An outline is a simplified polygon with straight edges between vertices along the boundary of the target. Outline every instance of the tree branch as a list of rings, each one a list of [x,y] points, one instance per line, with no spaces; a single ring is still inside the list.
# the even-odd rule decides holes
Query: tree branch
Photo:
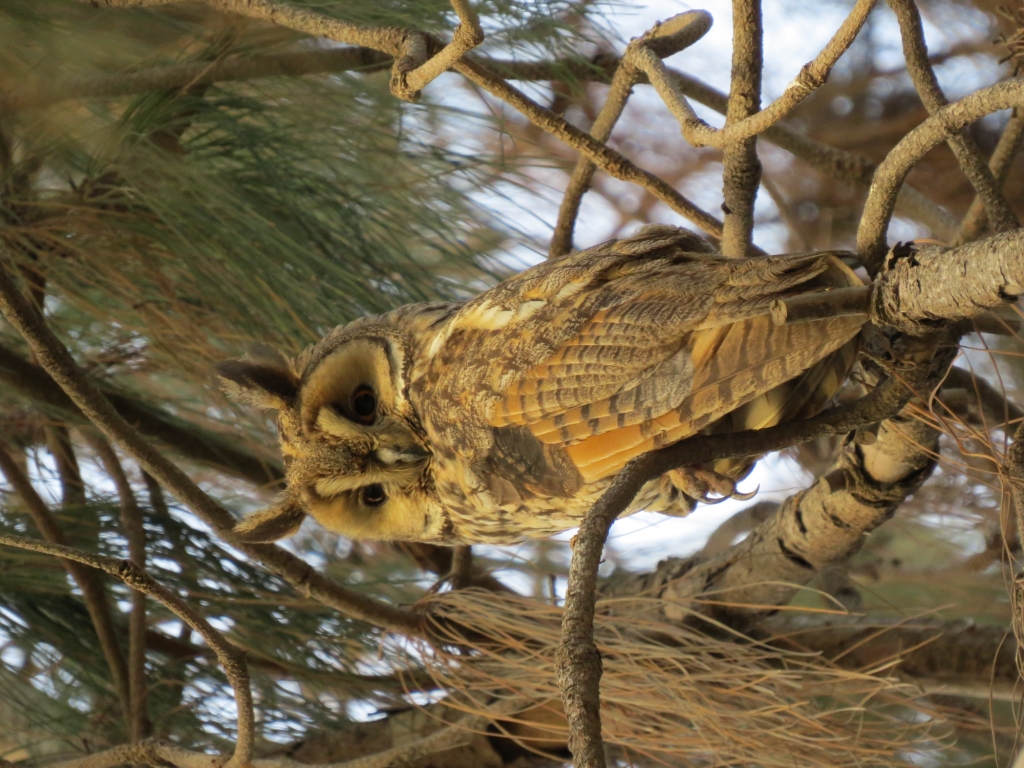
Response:
[[[255,720],[248,672],[243,653],[230,643],[199,614],[173,592],[158,582],[132,561],[97,555],[66,546],[0,532],[0,544],[51,555],[101,570],[117,578],[133,589],[151,596],[200,634],[216,655],[234,692],[237,711],[237,725],[238,737],[235,752],[224,768],[242,768],[251,760],[255,725]]]
[[[872,273],[878,270],[886,250],[886,231],[891,220],[898,192],[908,173],[929,151],[967,125],[991,113],[1024,105],[1024,80],[1011,79],[977,91],[937,111],[905,136],[888,154],[876,170],[857,233],[857,248],[862,261]]]
[[[1024,140],[1024,110],[1015,107],[1003,129],[998,142],[989,160],[989,167],[998,187],[1001,189],[1006,180],[1013,161]],[[983,234],[988,224],[984,203],[980,195],[976,195],[953,241],[957,244],[974,241]]]
[[[982,429],[1005,428],[1024,419],[1024,410],[1009,400],[1002,391],[995,388],[983,378],[962,368],[952,367],[948,373],[943,383],[942,391],[945,393],[949,389],[960,389],[975,397],[978,403],[978,415],[975,420]]]
[[[391,84],[392,93],[402,99],[413,102],[419,99],[422,88],[448,70],[468,52],[484,41],[484,34],[477,15],[466,0],[449,0],[460,20],[449,43],[427,60],[426,56],[430,43],[427,35],[420,33],[408,33],[404,41],[402,55],[396,58],[394,63]]]
[[[274,545],[252,544],[237,541],[232,532],[235,521],[231,514],[201,489],[178,467],[153,448],[111,405],[103,395],[87,378],[66,348],[18,289],[6,267],[0,259],[0,310],[10,325],[23,335],[42,366],[69,396],[82,413],[113,442],[123,449],[166,488],[171,491],[222,538],[280,576],[307,595],[348,615],[403,634],[421,635],[423,631],[419,614],[381,603],[335,583],[321,575],[299,558]]]
[[[871,319],[876,325],[894,327],[913,336],[927,333],[939,323],[972,318],[991,308],[1016,299],[1024,292],[1024,229],[1004,233],[950,249],[923,244],[902,250],[893,249],[885,270],[874,285],[871,300]]]
[[[949,103],[941,89],[929,60],[920,14],[914,0],[888,0],[899,22],[907,69],[924,106],[931,115]],[[992,172],[982,159],[980,148],[971,136],[961,130],[949,136],[947,142],[965,175],[977,192],[977,196],[983,203],[986,214],[996,231],[1003,231],[1019,227],[1020,223],[1002,194]]]
[[[549,248],[549,258],[556,258],[572,250],[574,228],[582,198],[590,186],[596,167],[587,157],[581,156],[577,162],[561,202],[557,221]],[[703,11],[689,11],[657,25],[641,38],[645,45],[658,45],[658,55],[664,58],[688,47],[704,36],[711,27],[712,21],[711,15]],[[608,140],[617,121],[621,115],[633,87],[640,80],[640,73],[623,59],[619,62],[612,79],[605,101],[590,130],[591,137],[602,143]]]
[[[911,391],[891,378],[860,401],[828,411],[810,419],[788,423],[765,429],[694,437],[634,459],[622,470],[586,515],[576,537],[567,585],[561,639],[557,657],[557,677],[570,729],[570,746],[576,767],[599,768],[605,765],[600,730],[599,696],[600,692],[601,659],[593,637],[593,628],[598,566],[610,526],[629,506],[644,485],[672,469],[719,459],[762,454],[820,437],[846,433],[861,426],[877,423],[897,413],[911,396]]]
[[[883,422],[874,445],[862,448],[850,439],[834,470],[804,493],[789,498],[781,510],[735,549],[688,574],[684,586],[672,586],[674,598],[689,599],[712,588],[726,593],[741,615],[758,615],[783,602],[822,565],[843,560],[859,547],[864,532],[882,523],[931,472],[938,431],[908,415],[891,421],[923,383],[946,371],[953,357],[942,347],[934,361],[935,338],[910,343],[905,352],[913,366],[900,374],[908,383],[887,379],[862,400],[827,411],[811,419],[737,433],[696,436],[638,458],[624,468],[585,517],[577,538],[569,578],[558,658],[558,679],[570,728],[570,743],[577,765],[603,766],[600,736],[599,689],[601,666],[592,631],[599,559],[610,526],[646,484],[670,470],[712,460],[762,454],[822,436],[847,433],[863,426]],[[1006,300],[1007,271],[1007,258],[1024,271],[1023,248],[1014,249],[1013,237],[1024,237],[1024,232],[1005,234],[942,253],[942,263],[953,262],[965,274],[961,260],[970,257],[972,269],[979,274],[975,288],[957,301],[954,312],[945,298],[950,277],[938,278],[946,291],[932,286],[935,257],[915,265],[922,275],[893,267],[880,281],[871,300],[877,326],[913,324],[919,312],[949,321],[970,317]],[[881,478],[867,472],[862,452],[892,455],[891,475]],[[763,585],[764,572],[782,575]],[[837,493],[845,493],[844,503],[834,508]],[[906,452],[906,443],[927,448]]]
[[[396,768],[416,764],[426,758],[468,743],[475,733],[481,732],[496,718],[516,712],[530,703],[521,698],[509,698],[501,701],[492,706],[486,714],[467,714],[455,722],[417,740],[376,753],[340,762],[318,762],[318,768]],[[228,768],[234,761],[225,766],[223,759],[216,756],[182,749],[160,741],[148,740],[138,744],[122,745],[80,758],[48,765],[47,768],[113,768],[130,763],[142,763],[161,768]],[[310,764],[287,758],[272,757],[252,760],[247,764],[255,768],[305,768]]]
[[[1007,629],[997,626],[981,626],[968,621],[943,622],[939,620],[919,619],[887,621],[872,617],[839,616],[819,617],[807,615],[780,614],[758,625],[761,631],[774,645],[819,653],[846,669],[877,669],[898,661],[898,671],[903,675],[941,685],[968,685],[984,689],[990,681],[1003,690],[1012,689],[1019,679],[1015,661],[1016,649],[1013,642],[1006,642]]]
[[[660,59],[645,56],[629,62],[642,70],[679,122],[684,136],[693,146],[726,149],[768,131],[784,118],[809,95],[826,83],[836,62],[853,43],[874,7],[876,0],[858,0],[850,14],[830,41],[814,59],[803,66],[799,74],[786,88],[782,96],[765,109],[729,121],[729,98],[685,75],[666,68]],[[728,116],[726,126],[721,129],[715,129],[699,118],[683,96],[688,96]],[[847,163],[856,156],[820,144],[823,149],[836,153],[835,158]],[[734,54],[742,47],[750,48],[750,41],[734,41]],[[761,24],[746,11],[742,13],[747,24],[756,22],[759,30]],[[794,133],[799,139],[816,144],[811,140]],[[738,34],[741,25],[734,20],[734,25]],[[856,157],[858,165],[868,161]]]
[[[760,186],[761,165],[757,153],[755,135],[726,145],[723,152],[723,231],[721,251],[726,257],[738,258],[746,256],[753,237],[755,200]],[[726,128],[760,112],[763,62],[763,24],[760,0],[733,0],[733,49],[729,99],[726,114]]]
[[[149,734],[150,724],[148,715],[146,675],[145,667],[147,626],[145,593],[134,589],[131,594],[131,609],[129,617],[129,641],[128,668],[131,715],[129,731],[131,742],[141,741]],[[98,456],[108,475],[114,482],[119,497],[121,522],[128,544],[129,559],[141,570],[146,570],[146,539],[143,514],[130,483],[116,454],[107,441],[90,430],[83,430],[83,436]]]
[[[131,701],[128,672],[104,585],[96,574],[71,559],[62,559],[61,563],[82,593],[82,597],[110,672],[115,694],[121,707],[126,727],[130,727],[131,717]],[[0,441],[0,469],[24,505],[43,539],[53,545],[66,546],[67,540],[62,529],[46,503],[40,496],[11,454],[4,443]]]
[[[264,77],[316,74],[355,70],[376,71],[387,67],[393,60],[390,55],[368,48],[339,48],[331,50],[246,57],[232,57],[212,63],[185,64],[157,67],[137,73],[60,81],[56,84],[15,91],[0,98],[0,107],[14,109],[44,106],[71,98],[112,97],[153,89],[176,88]],[[875,165],[865,158],[815,141],[782,124],[764,125],[745,121],[728,130],[762,132],[764,138],[789,152],[829,177],[849,181],[860,187],[868,188]],[[556,80],[567,74],[582,81],[608,82],[621,61],[614,55],[601,55],[590,62],[577,58],[532,62],[514,62],[481,57],[476,59],[485,67],[511,79],[524,80]],[[952,242],[957,227],[947,212],[912,187],[900,189],[898,205],[907,215],[923,222],[941,239]],[[668,76],[681,94],[723,114],[727,108],[728,97],[691,76],[669,69]],[[784,100],[800,90],[788,89],[779,101],[748,120],[768,122],[775,112],[785,113]],[[639,82],[648,81],[644,74]]]
[[[698,207],[657,176],[640,168],[590,135],[573,126],[560,116],[538,104],[481,64],[467,57],[457,63],[453,68],[496,98],[517,110],[539,128],[561,140],[586,157],[600,169],[614,177],[642,187],[682,216],[716,238],[721,238],[722,224],[711,215]]]

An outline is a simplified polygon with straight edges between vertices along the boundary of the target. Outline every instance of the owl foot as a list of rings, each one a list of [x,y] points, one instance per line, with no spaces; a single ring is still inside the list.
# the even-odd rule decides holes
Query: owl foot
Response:
[[[716,504],[728,499],[747,500],[753,497],[759,489],[744,493],[736,492],[736,480],[707,469],[693,468],[683,469],[672,470],[667,473],[670,482],[683,494],[704,504]]]

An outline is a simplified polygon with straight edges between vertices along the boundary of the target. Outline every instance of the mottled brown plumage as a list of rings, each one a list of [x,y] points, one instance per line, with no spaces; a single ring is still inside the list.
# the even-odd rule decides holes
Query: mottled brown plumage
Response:
[[[798,254],[738,260],[725,260],[694,234],[667,226],[649,226],[630,239],[611,242],[536,266],[465,303],[413,305],[337,328],[292,362],[265,349],[252,360],[227,362],[220,370],[228,390],[259,406],[277,409],[289,487],[280,505],[245,520],[237,530],[252,540],[272,540],[295,532],[307,512],[323,526],[351,537],[447,543],[509,542],[573,528],[619,470],[633,457],[703,431],[760,428],[819,412],[838,390],[852,365],[861,315],[775,325],[768,312],[773,301],[798,292],[859,284],[857,277],[832,254]],[[633,506],[684,515],[707,490],[724,490],[751,462],[734,460],[669,475],[645,488]]]

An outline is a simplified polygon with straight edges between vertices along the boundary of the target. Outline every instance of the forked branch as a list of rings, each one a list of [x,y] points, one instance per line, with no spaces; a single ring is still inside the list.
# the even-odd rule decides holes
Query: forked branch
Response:
[[[948,104],[929,60],[920,14],[914,0],[888,0],[899,22],[907,68],[916,89],[927,111],[932,114]],[[983,160],[978,145],[969,134],[959,131],[950,136],[947,141],[965,175],[977,192],[978,199],[982,201],[987,216],[996,232],[1019,227],[1019,222],[1000,190],[992,172]]]
[[[781,120],[809,95],[826,82],[835,64],[851,45],[862,28],[877,0],[859,0],[834,36],[817,57],[802,68],[799,75],[787,87],[782,96],[765,109],[721,129],[715,129],[699,118],[680,91],[666,67],[653,52],[639,45],[629,48],[624,58],[647,75],[649,80],[680,124],[683,135],[694,147],[710,146],[723,149],[761,133]]]
[[[899,190],[910,171],[929,151],[968,125],[989,114],[1007,109],[1024,106],[1024,79],[1011,79],[977,91],[939,110],[907,134],[888,154],[876,170],[860,222],[857,237],[857,248],[863,263],[874,273],[879,269],[886,251],[886,233],[892,217]]]
[[[549,259],[566,254],[572,249],[574,228],[582,198],[590,186],[596,167],[588,157],[580,156],[574,169],[561,202],[557,221],[549,248]],[[707,33],[712,23],[711,15],[703,11],[689,11],[657,25],[641,38],[646,45],[655,46],[659,56],[665,57],[680,51],[696,42]],[[624,61],[620,61],[613,76],[606,99],[591,128],[590,135],[599,142],[606,142],[623,111],[632,89],[641,77],[639,71]]]
[[[393,94],[411,103],[419,100],[422,89],[441,74],[448,70],[468,52],[483,42],[484,34],[476,13],[466,0],[449,0],[461,21],[454,31],[452,40],[438,52],[428,58],[428,50],[432,42],[427,35],[417,32],[409,32],[404,40],[402,54],[395,59],[392,72],[391,89]]]

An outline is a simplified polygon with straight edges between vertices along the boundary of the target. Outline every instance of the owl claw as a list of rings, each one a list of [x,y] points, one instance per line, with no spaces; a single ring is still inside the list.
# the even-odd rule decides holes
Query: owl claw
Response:
[[[670,481],[679,491],[703,504],[718,504],[728,499],[747,500],[751,498],[759,491],[757,487],[753,491],[741,493],[736,490],[736,480],[710,470],[695,468],[683,470],[673,470],[667,473]]]

